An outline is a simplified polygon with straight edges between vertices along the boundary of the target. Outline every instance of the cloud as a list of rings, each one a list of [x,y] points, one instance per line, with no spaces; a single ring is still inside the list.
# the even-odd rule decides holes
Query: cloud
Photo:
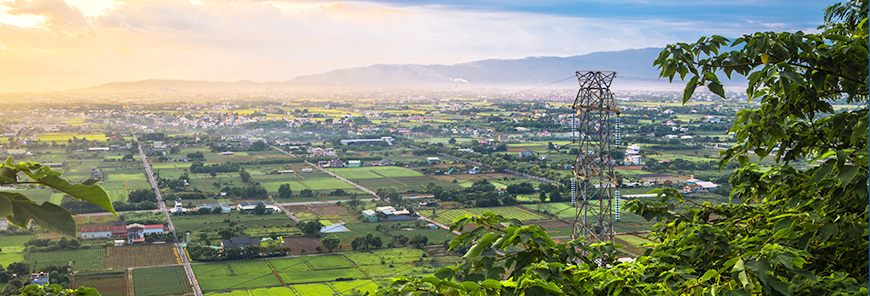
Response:
[[[17,1],[1,4],[9,8],[6,13],[13,15],[33,15],[44,16],[50,25],[66,25],[83,26],[87,24],[84,16],[81,11],[77,8],[69,6],[64,0],[36,0],[32,1],[18,0]]]
[[[593,52],[659,46],[679,41],[694,41],[701,35],[747,33],[747,27],[765,28],[761,23],[730,22],[726,25],[702,20],[679,20],[637,16],[619,18],[570,16],[535,12],[466,9],[442,4],[391,4],[359,2],[209,0],[185,1],[163,0],[136,1],[130,0],[70,0],[70,4],[60,0],[0,2],[0,23],[6,8],[6,17],[38,17],[45,20],[34,26],[13,26],[0,24],[0,37],[5,47],[0,49],[0,91],[34,89],[65,89],[89,86],[114,81],[125,81],[152,78],[180,79],[280,81],[303,75],[341,68],[365,66],[381,63],[451,64],[489,58],[519,58],[527,56],[568,56]],[[776,23],[758,17],[759,22]]]

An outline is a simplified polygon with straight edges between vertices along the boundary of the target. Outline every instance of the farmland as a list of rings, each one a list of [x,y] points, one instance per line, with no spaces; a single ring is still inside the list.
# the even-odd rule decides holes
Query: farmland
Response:
[[[451,224],[454,219],[464,215],[479,215],[489,211],[502,216],[508,219],[516,219],[521,221],[544,220],[549,219],[546,217],[518,207],[495,207],[493,208],[471,208],[453,209],[437,211],[435,217],[429,217],[440,223],[447,225]]]
[[[247,289],[287,285],[298,292],[318,289],[330,289],[334,291],[329,293],[348,293],[356,288],[366,291],[376,288],[378,282],[383,283],[388,277],[400,274],[410,275],[432,270],[435,267],[429,264],[420,265],[428,255],[424,252],[416,249],[386,249],[382,250],[330,255],[316,255],[223,263],[208,263],[192,265],[204,291],[218,291]],[[309,284],[309,283],[331,282],[329,284]]]
[[[74,274],[71,280],[71,285],[75,287],[84,286],[96,288],[102,295],[126,295],[128,291],[128,283],[126,273],[125,271],[99,271],[95,272],[79,273]]]
[[[110,247],[106,248],[106,255],[102,260],[102,267],[108,269],[117,269],[141,267],[181,264],[181,262],[176,250],[172,245],[166,244],[160,244],[156,245],[135,245],[119,247]]]
[[[0,253],[0,265],[6,266],[11,263],[22,261],[24,258],[24,243],[33,238],[33,235],[16,235],[14,236],[0,236],[0,249],[3,249]]]
[[[25,254],[24,258],[26,262],[35,268],[41,268],[47,266],[67,266],[69,262],[74,270],[79,271],[98,270],[102,269],[102,259],[106,251],[104,248],[93,248],[89,249],[69,250],[64,250],[48,252],[30,252]]]
[[[168,266],[170,267],[140,268],[133,270],[133,284],[135,295],[140,295],[144,296],[153,295],[164,295],[183,294],[193,292],[181,266]]]

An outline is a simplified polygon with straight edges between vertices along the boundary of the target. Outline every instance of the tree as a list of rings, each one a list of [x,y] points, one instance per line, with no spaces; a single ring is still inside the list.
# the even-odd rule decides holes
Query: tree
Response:
[[[559,190],[556,190],[551,192],[549,198],[551,202],[559,202],[563,201],[562,196]]]
[[[305,188],[307,189],[303,189],[299,192],[299,196],[304,197],[309,197],[313,196],[313,192],[311,189]]]
[[[312,221],[308,221],[300,222],[300,228],[303,233],[310,236],[317,236],[320,234],[320,230],[323,226],[319,220],[310,220]]]
[[[414,236],[408,242],[416,248],[420,249],[427,244],[428,244],[428,237],[419,234]]]
[[[397,277],[379,295],[467,294],[666,295],[868,295],[868,287],[868,147],[868,4],[867,0],[836,4],[825,10],[825,23],[818,34],[765,32],[746,35],[733,41],[719,36],[701,38],[697,43],[668,45],[655,62],[666,78],[689,78],[682,100],[688,101],[699,85],[722,97],[726,97],[718,74],[748,76],[748,96],[761,103],[759,108],[739,112],[731,129],[739,143],[724,152],[720,168],[735,160],[739,165],[730,178],[732,202],[716,205],[684,198],[674,189],[659,190],[657,199],[627,201],[627,209],[648,219],[657,220],[650,236],[655,242],[633,262],[617,263],[617,246],[611,243],[585,244],[582,238],[565,243],[555,243],[542,228],[486,213],[478,217],[462,216],[450,228],[457,231],[474,224],[478,228],[455,237],[450,248],[467,248],[465,264],[438,269],[432,277],[420,278]],[[490,248],[501,251],[511,247],[522,247],[522,251],[505,255],[484,255],[483,251]],[[771,157],[775,165],[765,168],[749,161],[752,153],[763,159]],[[861,106],[853,110],[834,110],[830,103],[840,101]],[[809,160],[810,166],[802,165],[802,160]],[[731,50],[719,53],[722,46]]]
[[[255,207],[253,211],[255,215],[262,215],[266,214],[266,208],[264,204],[262,203],[258,203]]]
[[[456,139],[451,137],[448,141],[448,143],[452,145],[455,144],[456,144],[457,140],[456,142]]]
[[[340,245],[341,241],[341,239],[336,235],[335,234],[331,234],[321,239],[321,244],[331,252],[335,249],[338,249]]]
[[[241,178],[244,183],[249,183],[251,180],[251,175],[243,168],[239,170],[239,174]]]
[[[146,201],[156,201],[156,194],[154,190],[150,189],[137,189],[129,193],[128,198],[128,202],[133,203],[138,203]]]
[[[291,189],[289,184],[285,183],[279,186],[278,191],[279,198],[288,198],[292,197],[292,189]]]
[[[62,174],[38,163],[30,162],[24,162],[14,163],[10,156],[0,167],[0,185],[12,185],[33,184],[46,186],[64,193],[78,200],[84,200],[117,215],[105,190],[96,184],[96,180],[90,180],[77,184],[72,184],[61,178]],[[74,237],[76,232],[76,225],[69,212],[57,205],[47,202],[38,204],[22,193],[3,191],[0,195],[0,217],[5,217],[10,223],[23,228],[27,227],[28,222],[32,220],[41,226],[51,231],[69,236]]]

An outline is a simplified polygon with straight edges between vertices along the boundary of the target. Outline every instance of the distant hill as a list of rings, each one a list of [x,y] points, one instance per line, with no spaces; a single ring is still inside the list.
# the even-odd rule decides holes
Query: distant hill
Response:
[[[426,65],[408,64],[392,65],[380,64],[364,67],[333,70],[328,72],[296,77],[288,81],[260,83],[249,81],[223,82],[173,80],[147,80],[131,82],[115,82],[84,89],[86,91],[137,91],[171,89],[181,90],[283,89],[300,88],[332,88],[336,87],[375,88],[472,86],[477,87],[533,87],[548,84],[571,76],[577,71],[597,70],[602,71],[617,71],[617,78],[614,82],[614,87],[628,88],[665,87],[679,89],[683,84],[668,85],[667,81],[658,79],[658,72],[652,64],[662,50],[661,48],[647,48],[608,52],[600,52],[568,57],[530,57],[519,59],[490,59],[452,65]],[[552,86],[559,87],[569,87],[577,84],[576,80],[568,79]],[[744,79],[733,83],[745,83]]]

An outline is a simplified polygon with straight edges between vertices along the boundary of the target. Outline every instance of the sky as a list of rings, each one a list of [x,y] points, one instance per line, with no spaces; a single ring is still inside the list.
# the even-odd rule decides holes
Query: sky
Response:
[[[375,1],[137,0],[0,0],[0,92],[69,90],[112,82],[151,79],[174,79],[224,81],[285,81],[294,77],[337,69],[383,64],[453,64],[491,58],[511,59],[532,56],[572,56],[594,52],[665,46],[670,43],[695,41],[700,37],[715,34],[731,37],[759,31],[797,31],[814,32],[822,22],[823,8],[835,2],[814,0],[599,0]]]

